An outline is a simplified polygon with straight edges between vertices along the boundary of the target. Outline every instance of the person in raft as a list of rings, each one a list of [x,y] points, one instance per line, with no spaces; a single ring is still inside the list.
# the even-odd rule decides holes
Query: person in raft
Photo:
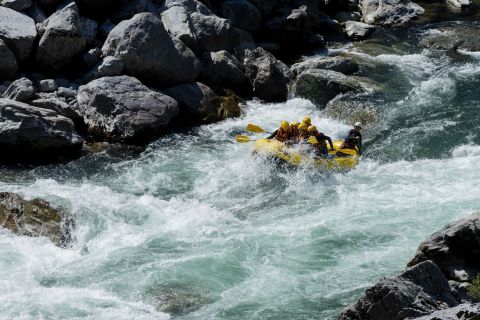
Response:
[[[291,138],[291,133],[290,124],[286,121],[282,121],[279,129],[275,130],[267,139],[271,139],[273,138],[279,141],[284,142],[285,142]]]
[[[297,142],[301,142],[306,139],[308,138],[308,126],[304,123],[303,122],[299,124],[298,129],[298,136],[297,136],[295,141]]]
[[[353,129],[350,130],[347,136],[344,141],[340,146],[339,149],[354,149],[355,151],[355,147],[358,147],[358,153],[361,154],[362,152],[362,135],[360,131],[362,130],[362,126],[361,122],[356,122],[354,125]]]
[[[315,148],[317,155],[325,157],[328,156],[328,150],[326,141],[327,142],[328,142],[330,146],[330,150],[334,150],[334,147],[331,138],[318,131],[314,125],[312,125],[308,127],[308,133],[309,137],[315,137],[317,143],[313,144]]]

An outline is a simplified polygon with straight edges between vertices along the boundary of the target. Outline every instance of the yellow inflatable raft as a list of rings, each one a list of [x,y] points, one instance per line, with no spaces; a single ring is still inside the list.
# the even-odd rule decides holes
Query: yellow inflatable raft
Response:
[[[337,170],[346,170],[355,168],[359,161],[359,157],[356,150],[348,149],[343,149],[339,150],[342,141],[333,141],[335,151],[329,151],[330,157],[325,159],[312,156],[312,148],[308,144],[300,145],[294,145],[290,147],[277,140],[271,139],[260,139],[255,142],[254,153],[257,154],[282,160],[292,165],[298,166],[303,165],[312,165],[316,167]]]

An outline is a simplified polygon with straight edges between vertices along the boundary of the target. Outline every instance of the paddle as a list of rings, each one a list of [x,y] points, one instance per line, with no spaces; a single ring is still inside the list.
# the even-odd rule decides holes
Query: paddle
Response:
[[[251,137],[243,135],[237,135],[235,138],[235,140],[239,143],[244,143],[256,141],[255,139],[251,139]]]
[[[266,131],[262,128],[259,126],[252,124],[248,124],[247,126],[247,130],[251,132],[258,133],[264,133],[271,134],[271,133]]]

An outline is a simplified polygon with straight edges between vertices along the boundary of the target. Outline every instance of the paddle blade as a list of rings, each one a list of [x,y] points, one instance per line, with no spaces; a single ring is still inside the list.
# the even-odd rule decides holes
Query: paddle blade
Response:
[[[237,135],[235,138],[235,140],[239,143],[245,143],[254,141],[256,141],[247,136],[241,135]]]
[[[313,144],[318,144],[318,141],[315,136],[310,136],[307,140],[308,143]]]
[[[248,124],[247,126],[247,130],[251,132],[258,133],[265,133],[266,131],[262,128],[256,125],[252,124]]]

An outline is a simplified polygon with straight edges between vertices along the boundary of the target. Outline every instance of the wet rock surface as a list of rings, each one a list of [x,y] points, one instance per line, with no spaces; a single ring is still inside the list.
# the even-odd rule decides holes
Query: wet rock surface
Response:
[[[56,245],[62,247],[68,246],[72,240],[73,219],[62,209],[53,208],[49,203],[43,200],[39,199],[26,200],[17,194],[6,192],[0,192],[0,226],[18,235],[24,236],[47,237]]]

